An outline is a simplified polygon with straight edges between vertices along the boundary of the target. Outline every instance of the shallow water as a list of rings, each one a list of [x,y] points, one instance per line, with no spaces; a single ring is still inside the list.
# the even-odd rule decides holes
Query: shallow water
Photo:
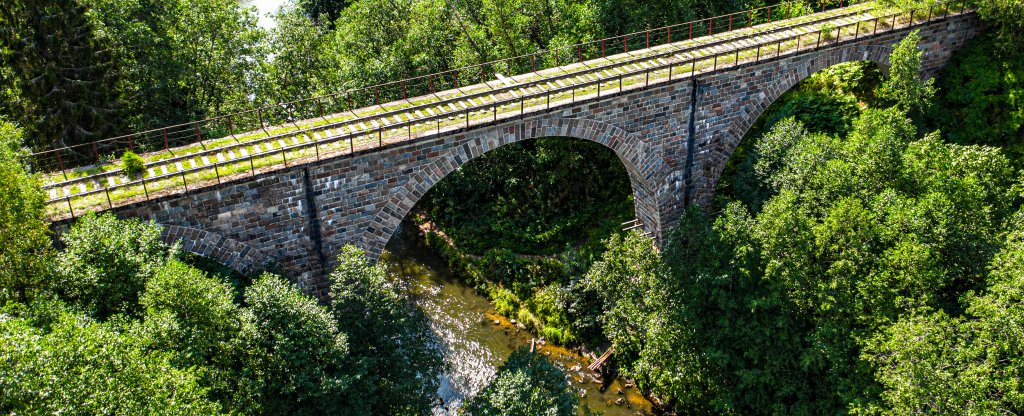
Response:
[[[431,326],[442,346],[448,370],[442,377],[439,395],[445,403],[434,408],[434,415],[455,415],[463,400],[476,394],[494,377],[497,367],[504,362],[514,349],[528,345],[535,336],[527,331],[519,331],[505,318],[498,316],[487,299],[452,276],[444,262],[430,249],[422,245],[414,234],[400,233],[392,239],[381,259],[393,275],[407,283],[410,291],[417,297],[419,305],[431,319]],[[609,416],[649,414],[651,405],[636,389],[624,388],[625,382],[620,379],[611,381],[604,393],[587,367],[588,361],[564,348],[544,344],[538,350],[569,375],[571,384],[591,410],[599,411]],[[620,398],[624,399],[623,406],[613,403]],[[583,370],[568,371],[577,366]]]

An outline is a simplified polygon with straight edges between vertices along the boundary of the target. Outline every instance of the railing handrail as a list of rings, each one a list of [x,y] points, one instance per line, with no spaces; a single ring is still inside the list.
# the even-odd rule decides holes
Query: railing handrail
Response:
[[[258,141],[264,142],[314,131],[330,129],[346,125],[382,119],[391,116],[411,113],[416,111],[475,98],[479,98],[491,94],[499,94],[545,83],[553,82],[603,70],[648,61],[694,50],[700,50],[720,45],[792,29],[792,27],[784,26],[768,30],[744,35],[734,38],[722,39],[634,58],[618,61],[573,72],[567,72],[523,84],[504,85],[484,91],[441,99],[427,103],[389,110],[382,112],[329,123],[306,127],[267,136]],[[242,147],[250,146],[255,142],[239,142],[234,144],[163,159],[146,164],[146,168],[169,164],[198,157],[208,156]],[[90,175],[44,185],[44,189],[66,186],[121,174],[124,170],[119,168]],[[807,22],[801,24],[812,24],[836,18],[836,16],[829,16]],[[422,117],[415,120],[414,123],[435,120],[430,117]],[[442,117],[455,113],[461,113],[461,111],[448,111],[438,115]],[[390,128],[399,124],[390,124],[386,127]],[[576,85],[590,85],[585,82]],[[484,109],[491,106],[485,104]]]
[[[441,79],[445,75],[478,68],[483,68],[515,60],[541,56],[564,51],[572,51],[583,47],[643,34],[703,23],[732,16],[751,14],[761,11],[775,9],[796,4],[807,5],[803,0],[791,0],[782,3],[670,25],[612,36],[596,40],[574,44],[552,49],[542,49],[535,52],[442,71],[368,86],[351,89],[340,92],[296,99],[291,101],[277,103],[221,115],[139,131],[85,143],[59,147],[31,153],[30,157],[34,157],[62,151],[68,151],[131,138],[143,135],[166,132],[171,129],[195,126],[199,124],[215,122],[248,114],[271,110],[284,106],[289,106],[299,103],[350,96],[358,93],[369,92],[414,81],[424,80],[436,77]],[[855,2],[859,3],[864,0],[839,0],[835,3],[841,8],[850,6]],[[824,7],[831,2],[827,0],[818,0]]]
[[[848,42],[858,40],[860,33],[859,29],[864,20],[859,21],[834,27],[829,30],[838,32],[841,38],[842,29],[856,25],[858,29],[853,38],[847,38],[844,42],[839,38],[822,46],[820,42],[823,31],[821,27],[815,32],[801,33],[767,43],[758,44],[758,60],[753,62],[742,63],[738,61],[739,51],[752,49],[748,46],[741,46],[725,51],[718,52],[712,55],[694,58],[677,62],[671,62],[625,73],[606,78],[602,78],[522,96],[467,108],[461,111],[438,114],[421,119],[406,121],[385,126],[389,129],[396,129],[429,121],[440,120],[455,114],[465,114],[467,118],[467,127],[470,122],[468,117],[471,113],[487,109],[495,108],[495,118],[493,122],[497,122],[497,108],[520,101],[521,107],[527,99],[536,99],[544,96],[587,87],[608,82],[617,78],[620,82],[620,89],[618,93],[624,92],[621,86],[621,81],[625,78],[642,74],[648,74],[690,62],[696,69],[696,63],[714,59],[716,66],[710,73],[717,72],[717,58],[735,53],[737,58],[733,65],[722,69],[734,69],[738,66],[760,63],[760,51],[761,47],[775,43],[779,45],[778,54],[772,58],[780,58],[782,51],[781,46],[784,42],[818,33],[819,44],[811,50],[818,50],[824,47],[832,47]],[[139,179],[113,186],[56,198],[49,199],[46,204],[67,200],[73,217],[74,212],[70,202],[70,197],[78,198],[107,192],[109,197],[109,190],[133,186],[141,183],[144,189],[147,181],[152,182],[180,176],[184,179],[185,175],[208,170],[231,164],[244,163],[245,159],[239,160],[232,160],[215,162],[201,167]],[[365,131],[358,133],[350,132],[346,134],[319,140],[315,140],[311,143],[302,143],[290,146],[283,146],[273,150],[251,154],[248,158],[251,165],[253,158],[258,157],[263,158],[283,153],[286,166],[287,162],[286,156],[288,151],[299,149],[306,149],[320,145],[352,140],[356,137],[373,133]],[[926,9],[922,7],[909,10],[910,20],[907,25],[899,29],[905,29],[917,25],[914,20],[914,11]],[[929,13],[922,25],[941,18],[932,15],[935,5],[927,6]],[[941,2],[947,7],[941,19],[948,18],[950,2]],[[893,17],[895,24],[895,19],[908,11],[899,11],[885,17]],[[873,19],[876,33],[878,23],[883,16],[878,16]],[[966,0],[961,0],[961,14],[964,13]],[[380,134],[385,127],[380,127],[376,129]],[[887,30],[897,30],[894,25]],[[794,53],[801,53],[799,46]],[[668,80],[663,82],[671,82],[671,71]],[[690,78],[696,73],[691,70]],[[600,89],[596,97],[600,99]],[[316,154],[319,161],[319,149]],[[217,182],[221,179],[218,173]],[[438,134],[442,130],[438,126]],[[304,133],[309,130],[305,130],[299,133]],[[513,112],[512,117],[517,117]],[[187,180],[185,184],[187,190]]]

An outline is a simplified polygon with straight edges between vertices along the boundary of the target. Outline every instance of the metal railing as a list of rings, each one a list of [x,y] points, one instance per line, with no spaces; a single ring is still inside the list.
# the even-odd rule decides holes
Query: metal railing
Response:
[[[111,192],[136,190],[136,194],[148,199],[154,196],[147,185],[170,181],[178,183],[187,191],[189,187],[189,176],[193,177],[193,186],[242,174],[256,175],[258,161],[261,166],[288,165],[290,152],[296,158],[315,160],[334,154],[348,154],[422,136],[522,116],[529,112],[544,110],[554,105],[562,105],[602,96],[602,85],[608,85],[603,94],[617,93],[658,83],[777,58],[785,55],[832,46],[857,39],[864,34],[903,29],[950,16],[951,3],[944,3],[924,8],[897,12],[823,30],[802,33],[751,46],[727,48],[711,55],[688,57],[677,49],[668,53],[676,55],[668,61],[596,79],[559,86],[488,103],[464,107],[463,109],[380,126],[368,131],[351,132],[331,137],[321,137],[315,130],[324,130],[320,125],[278,136],[278,148],[274,149],[272,140],[259,143],[240,143],[183,156],[177,156],[161,161],[162,166],[217,154],[238,151],[244,157],[216,161],[211,164],[164,173],[73,194],[67,192],[68,183],[50,185],[47,189],[65,188],[65,195],[50,198],[47,205],[66,204],[67,214],[76,215],[73,200],[105,195],[105,199],[85,206],[113,207],[113,201],[128,198],[111,198]],[[959,12],[953,6],[953,14],[966,13],[966,4],[961,0]],[[78,182],[113,176],[108,174],[81,178]],[[364,123],[369,118],[381,118],[376,115],[357,121],[346,121],[338,124]],[[537,84],[553,85],[554,77],[541,79]],[[739,46],[735,41],[724,41],[717,44]],[[245,149],[253,146],[259,151],[249,154]],[[673,73],[676,68],[686,69],[688,65],[690,70]],[[238,170],[239,164],[248,165],[248,169]],[[706,50],[706,45],[689,51]],[[292,144],[283,143],[285,138],[292,139]],[[935,13],[938,5],[942,13]],[[435,128],[424,128],[427,123]],[[222,176],[221,168],[228,170]],[[506,89],[511,91],[521,85]]]
[[[304,98],[191,122],[162,127],[82,144],[67,146],[34,153],[30,157],[31,167],[38,172],[65,172],[69,167],[112,162],[117,154],[126,150],[138,152],[167,151],[175,147],[200,144],[212,138],[234,137],[244,132],[266,131],[271,126],[347,112],[396,100],[405,100],[473,84],[493,81],[496,74],[515,76],[608,56],[614,54],[639,50],[701,36],[721,34],[767,22],[800,16],[818,9],[798,0],[749,10],[606,38],[494,61],[316,97]],[[840,8],[862,0],[819,0],[820,12]]]

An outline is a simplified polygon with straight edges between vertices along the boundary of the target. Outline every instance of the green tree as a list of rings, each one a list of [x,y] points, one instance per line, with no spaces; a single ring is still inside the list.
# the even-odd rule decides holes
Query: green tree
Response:
[[[922,51],[917,48],[920,38],[919,31],[914,31],[896,45],[890,55],[890,71],[889,78],[883,83],[878,92],[878,96],[883,100],[890,102],[902,111],[908,113],[913,119],[918,120],[928,108],[935,93],[934,78],[923,82],[921,61]]]
[[[56,292],[63,298],[78,304],[96,318],[103,319],[118,313],[136,315],[140,310],[138,299],[148,280],[161,268],[170,256],[170,251],[161,240],[159,226],[152,222],[143,222],[136,220],[120,220],[110,213],[98,215],[91,213],[78,219],[70,229],[60,236],[65,248],[58,256],[57,273],[58,282],[54,285]]]
[[[244,292],[247,306],[243,311],[237,350],[240,354],[241,367],[237,376],[237,385],[231,389],[234,393],[233,408],[245,413],[317,415],[322,414],[368,414],[365,401],[371,399],[353,394],[353,385],[360,376],[360,369],[350,358],[346,334],[340,331],[328,311],[314,300],[304,295],[292,284],[274,275],[265,274]]]
[[[4,3],[0,11],[0,51],[5,67],[10,68],[22,101],[9,104],[17,107],[10,113],[26,131],[29,146],[35,149],[79,144],[107,137],[118,130],[120,126],[118,115],[119,95],[113,87],[117,82],[110,55],[109,46],[97,41],[92,23],[86,16],[86,8],[74,0],[19,0]]]
[[[966,315],[953,317],[942,311],[922,310],[903,318],[872,339],[865,350],[865,358],[877,365],[877,378],[885,388],[881,395],[881,402],[862,409],[864,413],[897,414],[1012,414],[1024,411],[1024,390],[1019,381],[1024,375],[1024,367],[1020,359],[1024,354],[1024,317],[1020,306],[1024,301],[1024,231],[1024,212],[1019,212],[1011,223],[1005,246],[992,260],[988,286],[982,293],[968,293]]]
[[[205,398],[206,391],[191,372],[177,368],[172,364],[171,354],[138,347],[136,338],[119,331],[113,324],[99,323],[66,307],[58,301],[41,301],[32,305],[32,311],[6,309],[0,316],[0,388],[0,411],[11,414],[159,414],[206,415],[220,413],[220,407]],[[31,315],[47,315],[45,329]]]
[[[577,415],[578,398],[572,390],[565,373],[554,366],[542,356],[530,352],[524,347],[514,351],[505,363],[499,368],[495,377],[482,391],[464,404],[464,410],[467,414],[477,416],[530,416],[534,415],[565,416]]]
[[[440,353],[430,332],[428,317],[397,288],[388,281],[385,270],[382,265],[371,265],[362,250],[347,244],[339,256],[339,266],[331,275],[331,311],[339,329],[348,335],[351,355],[366,372],[361,382],[361,395],[371,403],[369,407],[374,415],[407,414],[429,414],[436,394],[443,363]]]
[[[21,131],[10,123],[0,120],[0,304],[10,300],[26,302],[49,286],[46,274],[50,256],[48,230],[47,224],[43,221],[45,195],[39,187],[37,180],[19,161],[26,154],[21,146]]]
[[[292,101],[296,99],[336,93],[343,90],[339,76],[340,64],[338,57],[343,53],[334,45],[335,37],[330,33],[328,24],[322,21],[316,22],[310,19],[295,7],[280,10],[275,16],[276,25],[267,38],[268,47],[273,53],[264,70],[264,77],[267,83],[267,90],[262,92],[260,100],[268,104]],[[312,102],[310,108],[296,109],[306,115],[316,115],[318,110]]]
[[[204,272],[176,260],[170,260],[148,281],[140,299],[140,305],[145,308],[144,321],[137,326],[137,333],[146,340],[148,347],[176,353],[172,361],[178,368],[193,368],[205,387],[210,388],[210,397],[229,405],[230,389],[236,376],[237,362],[236,340],[241,328],[241,309],[233,303],[234,294],[231,286],[207,276]]]

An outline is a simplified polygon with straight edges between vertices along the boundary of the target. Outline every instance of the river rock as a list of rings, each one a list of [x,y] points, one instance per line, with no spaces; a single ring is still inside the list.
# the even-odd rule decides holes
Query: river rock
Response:
[[[634,384],[632,382],[628,382],[624,384],[624,386],[626,389],[630,389],[634,387]]]
[[[575,372],[580,372],[582,367],[580,365],[576,365],[572,367],[571,366],[570,371]]]
[[[624,394],[624,391],[621,389],[617,389],[617,394],[622,395]]]
[[[625,402],[624,398],[621,397],[616,400],[615,399],[615,404],[620,406],[624,404]]]
[[[494,325],[500,325],[500,320],[495,319],[493,322]]]
[[[517,323],[516,319],[510,319],[510,323],[514,325]]]

